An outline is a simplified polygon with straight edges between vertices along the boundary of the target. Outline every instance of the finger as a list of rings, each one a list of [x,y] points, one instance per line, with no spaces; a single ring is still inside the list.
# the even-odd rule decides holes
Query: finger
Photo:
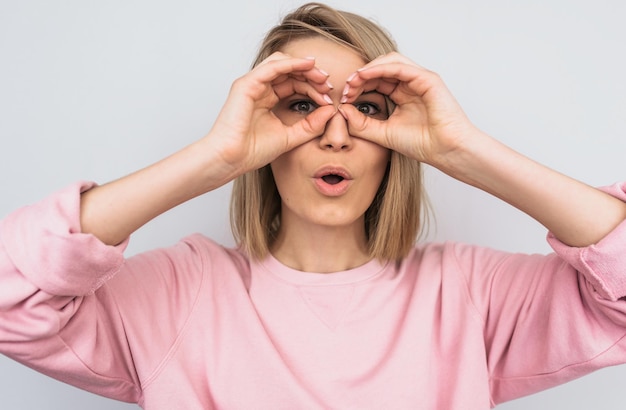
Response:
[[[311,70],[301,71],[295,71],[289,74],[288,76],[301,81],[305,81],[322,86],[329,90],[333,88],[332,84],[328,80],[329,74],[317,67],[313,67]],[[278,83],[280,80],[280,78],[273,82]]]
[[[354,102],[361,94],[372,91],[376,91],[381,94],[388,96],[394,93],[400,81],[394,79],[376,78],[369,81],[347,84],[343,91],[341,99],[341,103],[345,103]]]
[[[291,79],[278,84],[273,87],[274,92],[278,98],[280,100],[297,94],[310,97],[319,106],[332,104],[332,100],[326,92],[321,92],[317,89],[315,84],[311,84],[307,82]],[[328,91],[325,87],[320,89],[324,91]]]
[[[250,75],[259,81],[264,83],[279,82],[287,78],[289,74],[301,72],[309,71],[309,77],[314,78],[319,82],[323,82],[322,77],[325,81],[325,76],[320,70],[314,69],[315,63],[315,59],[305,58],[296,58],[272,55],[265,60],[251,71]]]
[[[275,93],[274,88],[276,84],[281,84],[294,81],[290,74],[296,72],[309,72],[308,76],[319,82],[309,82],[318,92],[311,95],[319,105],[323,104],[327,99],[320,95],[330,92],[330,87],[324,83],[325,74],[319,73],[314,75],[314,61],[310,59],[298,59],[277,55],[272,55],[273,60],[265,61],[263,65],[259,65],[245,75],[236,80],[231,88],[234,94],[240,94],[240,97],[249,98],[254,101],[259,101],[263,100],[265,105],[270,108],[275,104],[279,98]],[[294,90],[293,84],[287,83],[286,90]],[[281,96],[285,95],[284,91]]]
[[[337,108],[347,121],[350,135],[368,140],[377,144],[388,148],[392,148],[386,137],[387,123],[362,114],[352,104],[342,104]]]
[[[377,65],[385,64],[390,63],[401,63],[410,65],[425,69],[425,68],[417,64],[413,61],[407,57],[397,52],[392,52],[380,56],[369,62],[362,68],[368,68]]]
[[[278,74],[271,80],[275,83],[279,83],[290,76],[300,80],[306,80],[316,84],[324,85],[332,90],[332,86],[328,81],[329,74],[323,70],[315,66],[315,57],[296,58],[280,52],[276,52],[260,63],[253,71],[258,71],[262,73],[269,73],[271,76],[271,68],[275,69]]]
[[[298,122],[287,128],[288,136],[288,150],[295,148],[321,135],[325,130],[327,122],[334,116],[337,110],[334,106],[327,105],[317,109]]]
[[[315,67],[307,70],[298,71],[298,70],[283,73],[288,67],[289,62],[285,60],[280,60],[280,68],[277,63],[268,63],[266,69],[259,69],[256,78],[262,85],[265,79],[271,79],[270,84],[278,98],[283,98],[300,90],[306,85],[316,90],[315,95],[327,94],[331,91],[332,87],[328,80],[328,74]],[[318,98],[318,103],[322,104],[324,102]]]
[[[360,94],[365,87],[376,87],[378,91],[387,95],[395,99],[393,95],[398,89],[401,84],[403,94],[422,97],[430,90],[443,84],[439,76],[435,73],[419,66],[402,63],[393,62],[365,67],[356,72],[347,84],[344,90],[344,99],[346,102],[350,101]],[[397,104],[402,102],[395,100]]]
[[[399,81],[408,82],[415,78],[424,78],[433,79],[439,77],[433,72],[417,65],[398,62],[394,62],[392,63],[381,64],[364,67],[357,72],[357,81],[367,81],[376,78],[392,78]]]

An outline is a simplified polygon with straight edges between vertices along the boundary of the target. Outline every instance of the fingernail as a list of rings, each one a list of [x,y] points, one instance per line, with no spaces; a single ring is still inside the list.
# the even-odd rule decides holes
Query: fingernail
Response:
[[[333,104],[333,100],[331,98],[328,94],[324,94],[323,97],[326,102],[332,105]]]
[[[347,96],[344,95],[340,100],[341,105],[342,104],[347,102]]]
[[[305,59],[311,60],[315,60],[315,57],[313,56],[306,56]]]
[[[331,89],[334,89],[334,86],[328,81],[326,81],[326,85]]]
[[[325,71],[323,70],[318,68],[318,71],[324,75],[328,77],[330,75]]]
[[[357,73],[355,72],[356,73],[352,73],[346,80],[346,82],[350,82],[352,80],[356,77]]]
[[[342,95],[346,96],[350,88],[349,84],[346,84],[343,89],[342,94]]]

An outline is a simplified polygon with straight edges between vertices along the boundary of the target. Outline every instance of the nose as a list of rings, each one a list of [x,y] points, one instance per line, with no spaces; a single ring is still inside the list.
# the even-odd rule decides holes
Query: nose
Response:
[[[352,138],[348,131],[348,125],[346,120],[338,111],[327,123],[324,132],[321,137],[319,143],[321,148],[335,151],[348,150],[352,147]]]

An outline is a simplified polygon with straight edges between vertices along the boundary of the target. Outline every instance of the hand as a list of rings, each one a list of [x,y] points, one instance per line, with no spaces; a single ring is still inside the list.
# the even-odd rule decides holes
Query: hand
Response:
[[[477,130],[470,122],[461,108],[438,75],[419,66],[398,53],[392,53],[373,60],[355,73],[347,82],[342,103],[350,103],[363,93],[374,90],[388,96],[396,105],[395,109],[388,119],[382,121],[363,115],[350,104],[343,104],[338,108],[347,119],[351,135],[369,140],[399,152],[409,157],[435,166],[444,159],[446,154],[452,151],[461,144],[464,137]]]
[[[227,100],[212,129],[206,138],[210,140],[210,145],[233,173],[240,174],[262,167],[280,155],[320,135],[324,130],[327,121],[337,112],[327,94],[332,89],[327,80],[328,75],[315,67],[315,59],[301,58],[293,58],[282,53],[274,53],[251,71],[233,83]],[[280,100],[296,93],[306,95],[320,107],[295,124],[285,125],[273,114],[272,109]]]

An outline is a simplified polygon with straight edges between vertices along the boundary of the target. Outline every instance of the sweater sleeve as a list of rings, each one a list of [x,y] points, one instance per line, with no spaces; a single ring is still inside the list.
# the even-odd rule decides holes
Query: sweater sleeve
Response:
[[[116,247],[106,246],[92,235],[81,233],[80,220],[80,194],[94,186],[93,183],[79,182],[35,204],[18,209],[2,221],[0,227],[0,237],[3,250],[3,258],[7,258],[2,265],[3,273],[7,264],[13,265],[30,283],[51,294],[60,295],[84,296],[92,293],[119,270],[123,262],[123,252],[126,246],[127,240]]]
[[[484,333],[493,404],[510,400],[561,384],[601,368],[626,362],[626,228],[625,220],[597,244],[582,248],[572,248],[558,241],[552,234],[548,234],[548,241],[556,253],[548,255],[509,254],[480,248],[458,247],[456,252],[460,268],[466,272],[472,301],[484,320]],[[617,184],[605,190],[626,202],[626,184]]]
[[[620,298],[626,297],[626,221],[623,221],[620,225],[598,243],[584,248],[569,247],[556,239],[553,234],[548,233],[548,241],[554,251],[581,273],[585,278],[602,297],[614,301]],[[626,182],[603,188],[604,191],[626,202]]]
[[[244,278],[249,270],[246,258],[237,250],[227,249],[199,234],[185,238],[172,246],[156,249],[126,258],[122,255],[128,241],[116,246],[108,246],[92,235],[80,233],[80,194],[95,184],[77,183],[33,205],[19,209],[0,221],[0,353],[54,378],[88,391],[118,400],[143,404],[145,391],[164,369],[182,365],[173,359],[195,317],[201,318],[207,338],[212,337],[208,312],[197,308],[201,303],[216,304],[212,296],[219,290],[227,289],[219,300],[231,300],[226,284],[237,286],[238,294],[245,295]]]
[[[129,351],[114,336],[123,334],[122,324],[115,319],[113,301],[107,297],[95,298],[96,291],[120,270],[124,263],[123,252],[127,242],[115,247],[105,245],[91,235],[80,233],[80,193],[92,187],[93,183],[77,183],[37,203],[15,211],[0,222],[0,352],[34,369],[63,381],[108,397],[126,401],[137,401],[140,394]],[[82,342],[92,346],[92,354],[81,354],[85,347],[71,344],[66,341],[82,327]],[[116,357],[118,365],[111,365],[110,357]],[[112,331],[101,331],[108,328]]]

